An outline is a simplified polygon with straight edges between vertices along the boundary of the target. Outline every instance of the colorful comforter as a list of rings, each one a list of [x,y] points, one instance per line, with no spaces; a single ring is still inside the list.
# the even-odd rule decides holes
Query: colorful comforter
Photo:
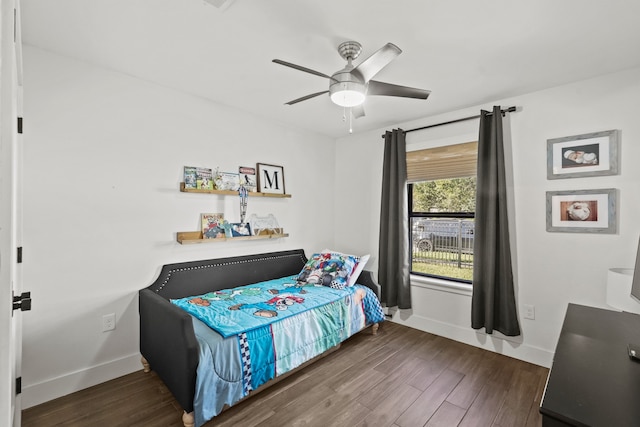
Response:
[[[383,322],[384,316],[376,296],[370,289],[359,285],[340,290],[322,286],[297,286],[294,276],[242,287],[171,301],[192,314],[195,334],[200,346],[200,350],[194,406],[196,426],[200,426],[221,412],[224,405],[232,405],[264,383],[297,367],[340,343],[369,324]]]
[[[340,290],[312,284],[297,284],[296,276],[292,276],[239,287],[171,301],[218,332],[224,337],[245,333],[269,324],[330,303],[342,300],[355,292],[355,288]]]

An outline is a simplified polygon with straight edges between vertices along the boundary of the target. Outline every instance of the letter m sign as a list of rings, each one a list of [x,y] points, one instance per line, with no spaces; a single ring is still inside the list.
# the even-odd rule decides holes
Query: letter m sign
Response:
[[[263,164],[257,164],[258,174],[258,192],[280,194],[285,194],[284,179],[283,167],[279,166]]]

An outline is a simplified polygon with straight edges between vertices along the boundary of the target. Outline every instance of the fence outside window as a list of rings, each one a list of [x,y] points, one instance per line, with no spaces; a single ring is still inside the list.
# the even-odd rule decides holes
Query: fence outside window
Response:
[[[475,225],[472,213],[447,213],[445,217],[439,217],[431,213],[411,213],[411,238],[412,256],[411,273],[419,274],[467,282],[471,282],[473,269],[473,248]]]

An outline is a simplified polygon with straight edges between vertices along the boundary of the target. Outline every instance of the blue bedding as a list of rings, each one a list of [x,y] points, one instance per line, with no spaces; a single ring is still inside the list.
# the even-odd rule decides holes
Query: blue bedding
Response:
[[[232,405],[266,382],[295,368],[337,345],[369,324],[382,322],[384,318],[380,305],[374,293],[368,288],[358,285],[341,290],[320,286],[305,285],[295,288],[295,276],[232,289],[171,301],[192,314],[195,334],[200,346],[200,356],[198,368],[194,404],[196,427],[200,426],[221,412],[224,405]],[[268,317],[257,314],[261,310],[267,310],[275,315]],[[278,304],[287,306],[279,310]],[[293,298],[288,303],[285,298]]]
[[[295,275],[226,290],[207,293],[207,294],[171,300],[175,304],[203,322],[223,336],[227,337],[250,331],[297,314],[340,300],[354,293],[356,288],[335,289],[319,285],[307,284],[297,284]]]

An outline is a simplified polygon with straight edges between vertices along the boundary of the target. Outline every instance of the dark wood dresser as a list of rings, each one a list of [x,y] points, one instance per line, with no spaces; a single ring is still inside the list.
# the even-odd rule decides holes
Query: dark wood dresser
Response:
[[[540,409],[543,419],[543,427],[564,426],[592,426],[613,427],[640,426],[640,363],[628,357],[627,344],[632,343],[640,345],[640,316],[636,314],[608,310],[573,304],[569,304],[557,346]]]

